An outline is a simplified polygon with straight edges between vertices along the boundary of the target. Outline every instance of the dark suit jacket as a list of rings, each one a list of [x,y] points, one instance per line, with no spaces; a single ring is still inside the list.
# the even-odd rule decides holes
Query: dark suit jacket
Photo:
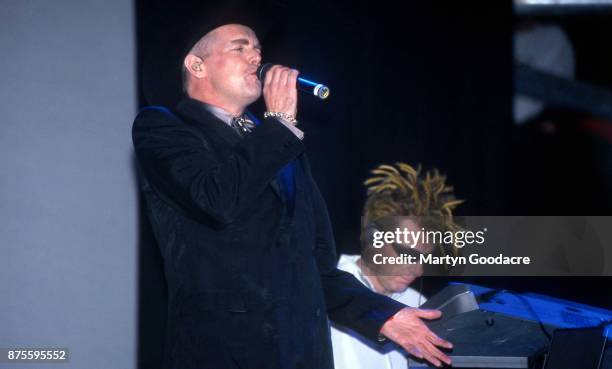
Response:
[[[327,317],[375,340],[383,322],[404,306],[367,290],[351,275],[336,269],[335,247],[325,204],[312,178],[302,142],[281,123],[272,118],[265,119],[252,133],[242,138],[230,127],[212,115],[197,101],[185,98],[173,112],[163,108],[145,108],[136,118],[133,128],[133,139],[141,175],[142,190],[147,200],[149,218],[163,255],[169,292],[168,323],[165,368],[187,369],[192,368],[292,368],[323,369],[333,367]],[[277,173],[291,160],[295,160],[295,203],[293,214],[289,214],[275,180]]]

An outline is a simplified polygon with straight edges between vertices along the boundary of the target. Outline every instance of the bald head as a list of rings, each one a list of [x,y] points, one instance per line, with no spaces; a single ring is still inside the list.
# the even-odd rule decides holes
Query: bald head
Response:
[[[237,24],[228,24],[219,27],[210,32],[200,39],[193,47],[191,51],[184,59],[184,90],[189,97],[224,109],[235,114],[241,114],[245,107],[255,101],[261,94],[261,84],[256,75],[256,71],[261,62],[261,48],[258,40],[253,30],[243,25]]]

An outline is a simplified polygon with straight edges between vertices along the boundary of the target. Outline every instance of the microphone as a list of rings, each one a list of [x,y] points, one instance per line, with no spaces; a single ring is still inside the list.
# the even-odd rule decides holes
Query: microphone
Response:
[[[330,93],[330,89],[326,86],[322,84],[299,77],[297,79],[297,89],[301,91],[319,98],[320,99],[326,99]],[[267,72],[273,65],[272,63],[264,63],[259,66],[256,72],[258,79],[263,82],[265,80],[265,76]]]

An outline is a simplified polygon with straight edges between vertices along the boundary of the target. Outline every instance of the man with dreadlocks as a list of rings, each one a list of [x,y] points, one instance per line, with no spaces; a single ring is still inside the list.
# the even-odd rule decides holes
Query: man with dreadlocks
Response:
[[[392,232],[398,229],[413,232],[426,228],[442,231],[455,231],[460,228],[454,223],[452,210],[463,201],[455,199],[452,187],[445,185],[446,178],[439,174],[437,170],[429,171],[423,176],[419,166],[416,170],[403,162],[395,165],[381,165],[370,173],[375,175],[363,182],[369,191],[363,212],[361,232],[362,255],[341,255],[338,268],[353,274],[357,279],[371,290],[390,297],[409,306],[416,307],[425,302],[425,298],[418,292],[408,287],[412,282],[423,274],[423,266],[418,264],[382,264],[374,262],[374,254],[380,254],[386,257],[396,257],[403,254],[408,255],[428,254],[435,251],[433,244],[418,243],[411,245],[399,243],[385,244],[381,247],[373,248],[371,243],[374,232]],[[335,369],[384,369],[407,368],[406,355],[397,350],[397,346],[391,343],[376,347],[352,330],[332,325],[332,339]]]

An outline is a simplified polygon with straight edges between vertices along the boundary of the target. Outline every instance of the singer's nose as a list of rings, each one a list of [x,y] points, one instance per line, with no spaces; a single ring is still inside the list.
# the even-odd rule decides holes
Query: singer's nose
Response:
[[[260,53],[258,51],[254,50],[251,53],[249,63],[252,64],[259,66],[261,63],[262,58]]]

